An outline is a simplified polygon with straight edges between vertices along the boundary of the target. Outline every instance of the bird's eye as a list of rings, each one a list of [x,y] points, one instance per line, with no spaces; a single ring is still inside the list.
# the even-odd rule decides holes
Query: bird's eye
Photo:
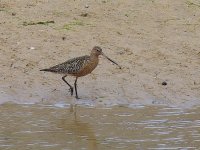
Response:
[[[98,52],[101,52],[99,51],[101,50],[97,49]]]

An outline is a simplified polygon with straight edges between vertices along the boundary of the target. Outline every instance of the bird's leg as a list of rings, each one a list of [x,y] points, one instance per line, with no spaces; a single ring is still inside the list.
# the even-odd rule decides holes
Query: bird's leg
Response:
[[[70,112],[74,114],[75,119],[76,121],[76,110],[77,104],[71,104],[70,107]]]
[[[69,89],[71,93],[71,97],[73,94],[73,88],[65,79],[65,77],[68,75],[66,75],[62,77],[62,80],[71,88]]]
[[[76,79],[74,83],[75,91],[76,95],[76,99],[79,99],[77,92],[77,81],[78,77],[76,77]]]

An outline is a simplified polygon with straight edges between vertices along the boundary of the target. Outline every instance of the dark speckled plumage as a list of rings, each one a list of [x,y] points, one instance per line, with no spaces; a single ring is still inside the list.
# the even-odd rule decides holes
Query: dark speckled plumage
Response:
[[[74,58],[69,60],[65,62],[54,66],[47,69],[43,69],[39,71],[41,71],[54,72],[52,73],[64,74],[64,77],[63,75],[62,79],[70,88],[71,95],[73,95],[73,87],[64,79],[69,75],[71,75],[76,77],[76,79],[74,83],[75,90],[76,94],[76,98],[78,99],[77,88],[77,81],[78,77],[84,76],[90,73],[95,69],[98,64],[99,61],[98,56],[101,55],[102,55],[109,60],[120,67],[121,68],[118,64],[109,58],[103,53],[101,48],[99,46],[95,46],[92,50],[90,56],[87,55],[79,57]]]
[[[73,58],[65,62],[54,66],[47,69],[43,69],[40,71],[45,71],[52,72],[60,74],[72,74],[76,73],[82,69],[84,65],[88,63],[90,60],[90,56],[86,55],[84,56]]]

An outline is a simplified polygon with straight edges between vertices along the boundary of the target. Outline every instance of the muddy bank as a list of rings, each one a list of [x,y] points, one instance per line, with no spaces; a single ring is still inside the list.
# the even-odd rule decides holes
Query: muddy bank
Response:
[[[39,72],[39,70],[62,62],[74,57],[89,54],[91,48],[96,45],[101,46],[106,54],[120,64],[124,68],[120,70],[102,57],[99,65],[92,74],[79,79],[78,84],[79,95],[83,100],[89,100],[96,105],[103,105],[126,104],[132,103],[137,104],[164,104],[184,106],[200,104],[200,81],[199,76],[200,64],[199,43],[200,35],[199,18],[200,16],[199,5],[197,1],[188,0],[184,1],[180,0],[174,1],[168,0],[163,2],[142,0],[138,1],[133,0],[121,1],[110,0],[102,1],[84,1],[62,0],[58,1],[54,0],[50,1],[44,0],[37,1],[33,0],[10,1],[2,0],[0,3],[0,14],[1,18],[0,23],[0,66],[1,70],[0,79],[0,99],[1,103],[8,101],[20,103],[30,103],[34,102],[45,103],[70,102],[75,100],[68,92],[68,88],[61,79],[61,76],[48,73]],[[67,78],[71,83],[75,82],[73,78]]]

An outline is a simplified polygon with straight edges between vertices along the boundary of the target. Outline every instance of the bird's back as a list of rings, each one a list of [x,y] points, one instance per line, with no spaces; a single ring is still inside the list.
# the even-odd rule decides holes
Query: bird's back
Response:
[[[65,62],[49,68],[47,69],[43,69],[40,71],[46,71],[62,74],[75,74],[79,72],[90,60],[90,56],[86,55],[85,56],[77,57],[69,60]]]

